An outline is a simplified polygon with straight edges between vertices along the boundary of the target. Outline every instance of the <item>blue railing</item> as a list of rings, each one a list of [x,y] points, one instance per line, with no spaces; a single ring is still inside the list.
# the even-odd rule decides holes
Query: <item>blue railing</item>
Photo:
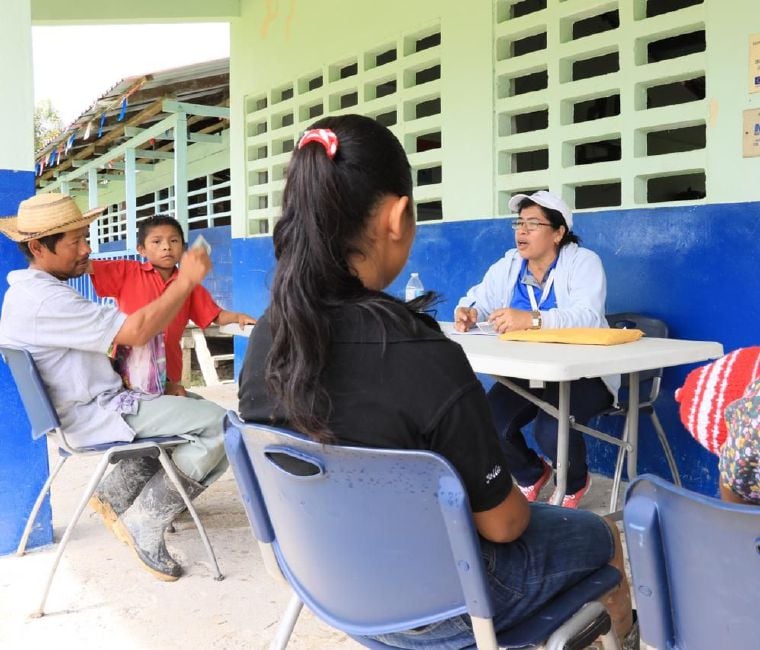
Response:
[[[89,274],[85,274],[77,278],[70,279],[69,283],[73,288],[90,301],[100,304],[105,304],[116,305],[115,300],[110,297],[101,298],[96,294]],[[141,256],[136,253],[132,253],[125,251],[116,251],[112,252],[93,254],[92,259],[103,259],[116,260],[120,259],[133,260],[142,260]]]

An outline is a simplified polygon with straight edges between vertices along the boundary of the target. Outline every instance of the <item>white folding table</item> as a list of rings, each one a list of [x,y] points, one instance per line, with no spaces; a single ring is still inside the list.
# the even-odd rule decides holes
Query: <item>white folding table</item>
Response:
[[[627,416],[629,443],[627,462],[629,480],[636,475],[639,413],[639,372],[647,370],[715,359],[723,355],[723,345],[716,342],[653,338],[646,337],[634,342],[608,346],[504,341],[495,336],[470,333],[460,334],[454,331],[452,322],[439,323],[443,330],[452,340],[461,345],[474,371],[491,375],[498,381],[529,399],[558,419],[556,487],[552,502],[559,505],[565,495],[567,475],[569,433],[570,427],[580,428],[572,422],[569,408],[571,381],[583,378],[592,378],[615,374],[629,374],[629,406]],[[559,398],[558,409],[521,389],[508,379],[515,378],[547,382],[559,382]],[[584,432],[620,446],[621,440],[583,426]]]

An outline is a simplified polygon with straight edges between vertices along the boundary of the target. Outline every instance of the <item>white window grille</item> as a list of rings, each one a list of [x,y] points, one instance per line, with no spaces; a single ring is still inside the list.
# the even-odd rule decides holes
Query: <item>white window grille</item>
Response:
[[[188,182],[188,204],[189,208],[188,225],[190,229],[229,225],[231,218],[230,192],[231,188],[229,168],[193,179]],[[100,244],[121,241],[126,242],[127,230],[126,203],[123,201],[116,204],[109,205],[105,214],[97,220],[97,236]],[[174,216],[175,206],[175,186],[169,186],[150,193],[143,194],[137,198],[136,215],[137,224],[147,218],[156,214],[169,214]],[[93,257],[109,256],[110,252],[105,254]]]
[[[496,0],[495,32],[496,196],[499,213],[506,213],[509,197],[518,192],[547,188],[559,191],[574,208],[631,207],[648,204],[704,201],[706,197],[706,106],[705,11],[703,0],[585,0],[582,4],[540,0]]]
[[[442,219],[445,213],[442,198],[443,165],[441,129],[441,58],[442,38],[440,26],[433,25],[428,28],[385,42],[354,55],[313,70],[296,80],[245,98],[246,128],[247,234],[254,235],[269,233],[280,214],[286,165],[297,138],[306,127],[321,116],[356,112],[373,117],[392,130],[405,147],[413,170],[418,221]]]
[[[204,228],[230,224],[231,214],[231,207],[230,198],[231,190],[230,171],[226,169],[212,174],[191,180],[188,184],[188,219],[189,229]]]

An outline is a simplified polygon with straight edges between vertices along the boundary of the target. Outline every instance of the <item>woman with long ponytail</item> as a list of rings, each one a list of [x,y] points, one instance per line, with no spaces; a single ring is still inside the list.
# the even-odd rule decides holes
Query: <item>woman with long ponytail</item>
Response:
[[[425,449],[441,454],[457,469],[466,488],[485,557],[497,613],[496,630],[510,627],[529,617],[549,600],[606,563],[613,564],[624,574],[618,529],[591,513],[563,509],[544,504],[529,505],[519,489],[514,489],[483,391],[459,346],[446,338],[422,310],[435,298],[429,294],[409,305],[384,292],[405,266],[415,233],[411,170],[406,156],[395,135],[374,120],[356,114],[321,119],[302,135],[289,163],[283,197],[283,213],[272,234],[276,261],[270,305],[254,329],[240,376],[239,409],[244,420],[291,428],[323,443],[399,449]],[[474,644],[469,617],[455,617],[421,630],[383,635],[380,640],[395,647],[412,648],[427,640],[429,647],[458,648]],[[631,627],[631,607],[625,577],[607,600],[617,631],[623,636]]]

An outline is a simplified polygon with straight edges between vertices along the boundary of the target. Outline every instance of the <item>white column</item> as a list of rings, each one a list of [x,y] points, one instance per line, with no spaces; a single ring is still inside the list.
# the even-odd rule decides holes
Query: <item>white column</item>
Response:
[[[175,197],[175,217],[181,225],[187,242],[188,234],[187,159],[187,117],[185,113],[177,113],[174,131],[174,175]]]
[[[137,195],[136,170],[136,155],[134,147],[128,147],[125,152],[125,168],[124,172],[125,184],[126,220],[127,235],[126,242],[126,247],[129,252],[135,252],[137,241],[136,213]]]
[[[3,0],[0,18],[0,215],[15,214],[20,201],[34,194],[33,114],[34,110],[32,62],[31,0]],[[12,552],[21,538],[25,521],[48,474],[47,450],[44,441],[33,442],[25,411],[9,373],[5,370],[0,376],[0,393],[3,397],[2,417],[0,421],[0,437],[2,448],[0,459],[0,555]],[[14,243],[0,234],[0,301],[6,290],[5,276],[10,271],[27,265]],[[29,543],[29,548],[53,542],[50,503],[46,500],[37,518]]]
[[[33,121],[34,109],[32,57],[31,12],[31,0],[5,0],[2,4],[0,20],[0,99],[0,170],[19,170],[30,171],[34,169]]]
[[[92,166],[88,171],[88,207],[91,209],[99,207],[98,196],[98,186],[97,169]],[[100,218],[92,222],[89,227],[89,236],[90,246],[93,253],[98,253],[100,240],[98,233],[98,224]]]

